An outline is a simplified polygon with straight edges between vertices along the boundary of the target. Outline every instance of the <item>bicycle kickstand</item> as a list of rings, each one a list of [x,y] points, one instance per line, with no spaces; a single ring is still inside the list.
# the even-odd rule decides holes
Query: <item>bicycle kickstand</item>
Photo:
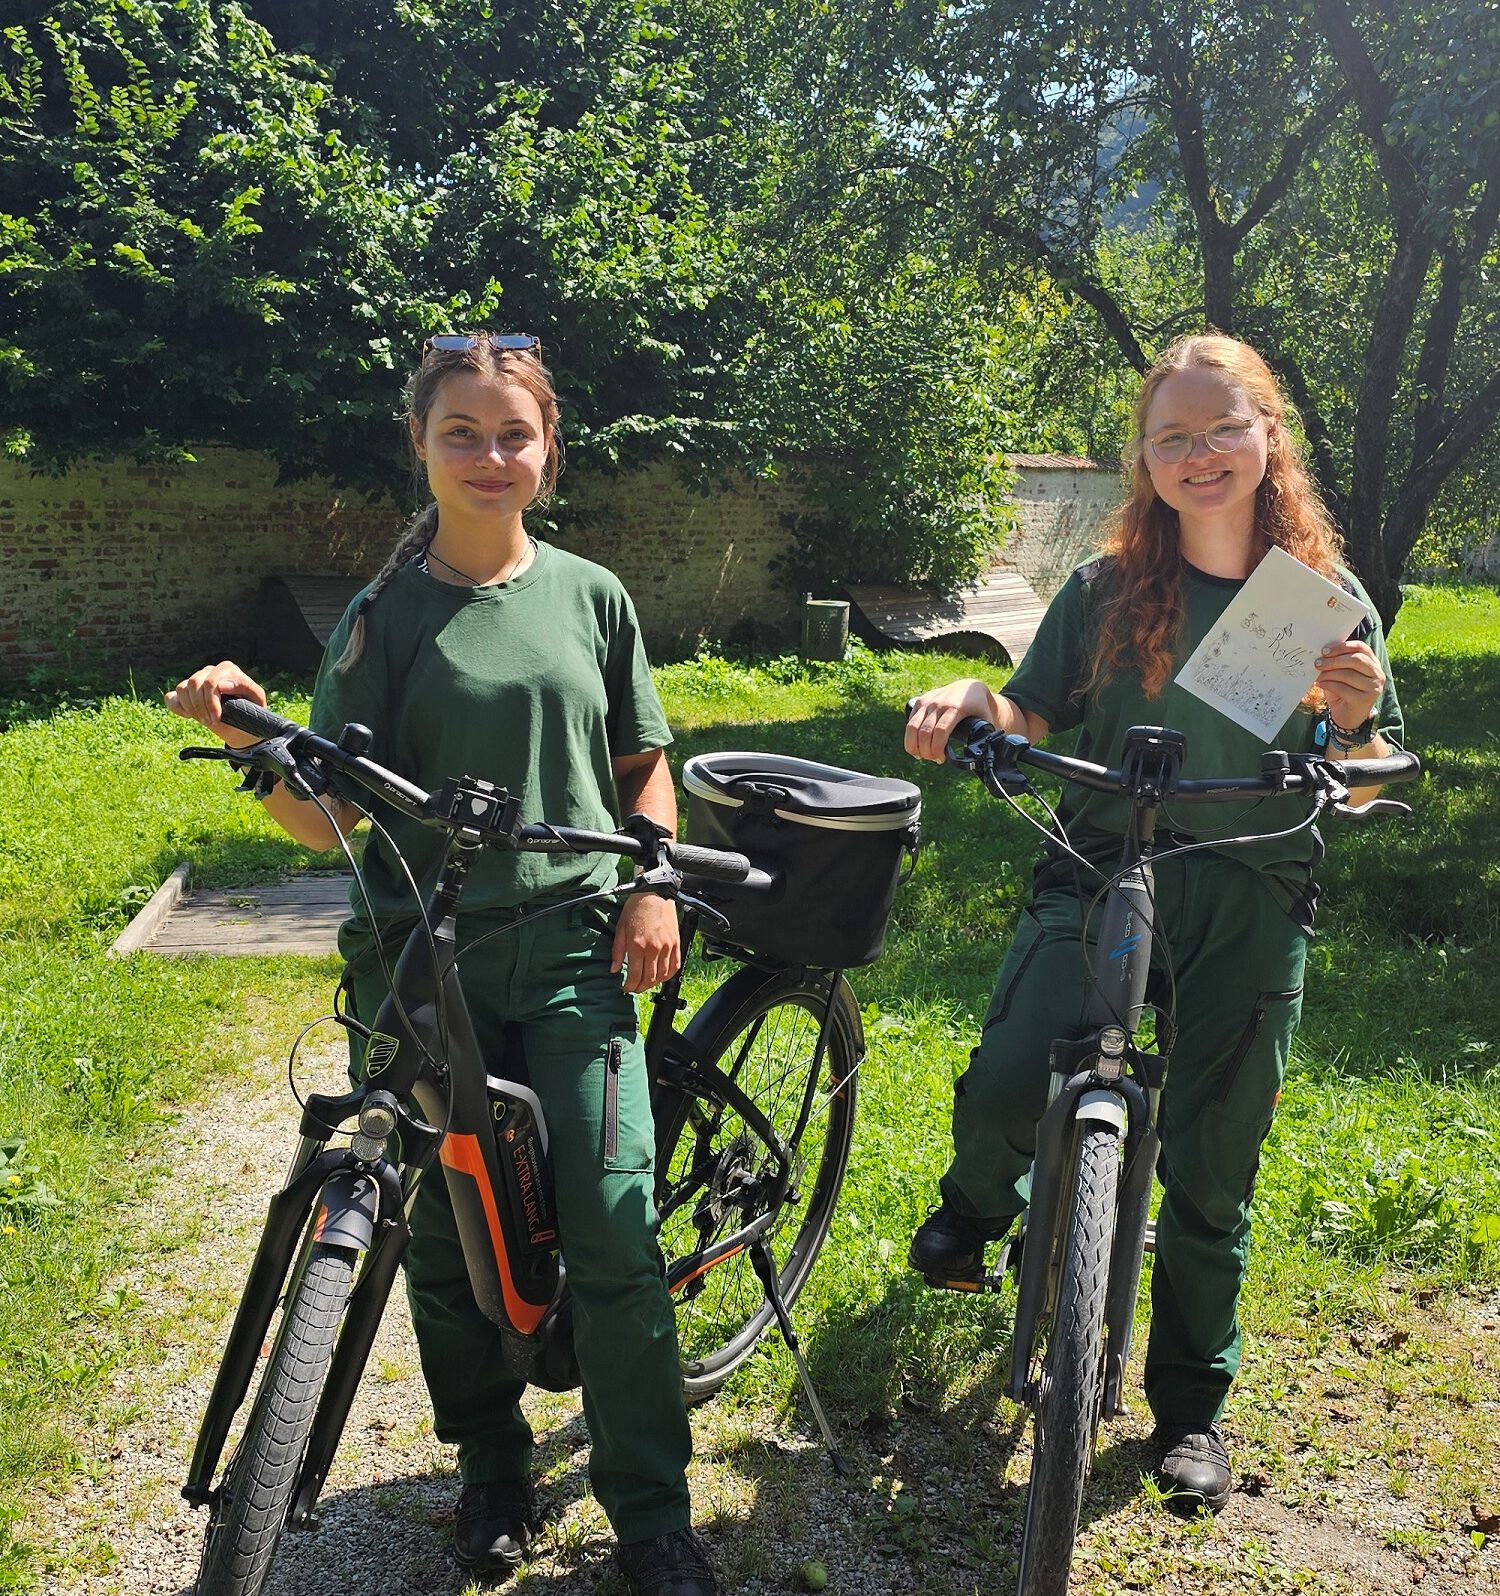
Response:
[[[849,1477],[850,1470],[839,1452],[823,1409],[817,1396],[786,1307],[782,1299],[774,1263],[763,1238],[757,1238],[749,1247],[750,1260],[776,1318],[784,1340],[790,1352],[822,1436],[830,1465],[840,1477]]]

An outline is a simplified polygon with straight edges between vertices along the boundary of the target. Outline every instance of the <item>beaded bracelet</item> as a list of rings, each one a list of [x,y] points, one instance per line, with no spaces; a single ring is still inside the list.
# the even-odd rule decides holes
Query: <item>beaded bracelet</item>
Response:
[[[1374,729],[1374,715],[1369,716],[1358,727],[1350,729],[1339,726],[1330,714],[1327,718],[1328,741],[1345,752],[1351,752],[1366,745],[1372,740]]]

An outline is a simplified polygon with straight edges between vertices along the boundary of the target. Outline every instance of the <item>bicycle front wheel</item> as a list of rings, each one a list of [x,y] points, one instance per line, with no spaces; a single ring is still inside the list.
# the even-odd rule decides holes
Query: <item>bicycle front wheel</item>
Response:
[[[685,1036],[695,1057],[715,1066],[766,1118],[791,1156],[791,1182],[779,1200],[773,1185],[778,1162],[769,1143],[736,1108],[691,1078],[670,1089],[674,1095],[658,1127],[657,1194],[668,1287],[674,1298],[686,1396],[696,1401],[715,1393],[744,1361],[775,1316],[739,1235],[761,1220],[784,1302],[790,1305],[806,1282],[829,1228],[850,1152],[856,1103],[856,1069],[863,1055],[863,1029],[848,983],[838,976],[830,1011],[828,984],[813,978],[743,969],[728,980],[695,1017]],[[825,1014],[829,1025],[818,1078],[811,1080]],[[809,1090],[812,1103],[799,1138],[796,1133]]]
[[[245,1428],[214,1501],[196,1588],[196,1596],[259,1596],[266,1582],[287,1515],[319,1399],[329,1369],[339,1327],[348,1300],[356,1258],[354,1249],[315,1242],[287,1297],[280,1327]]]
[[[1102,1400],[1105,1315],[1116,1195],[1120,1168],[1120,1141],[1109,1127],[1084,1122],[1080,1134],[1055,1312],[1035,1400],[1034,1450],[1020,1556],[1019,1596],[1066,1596],[1084,1486],[1093,1458]]]

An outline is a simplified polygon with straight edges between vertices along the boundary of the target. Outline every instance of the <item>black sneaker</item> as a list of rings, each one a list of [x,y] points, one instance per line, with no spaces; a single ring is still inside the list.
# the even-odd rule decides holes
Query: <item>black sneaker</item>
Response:
[[[720,1589],[702,1541],[691,1528],[684,1528],[648,1540],[617,1545],[616,1558],[633,1596],[719,1596]]]
[[[940,1288],[970,1291],[980,1291],[983,1281],[985,1248],[989,1238],[979,1224],[949,1207],[945,1201],[932,1211],[915,1233],[908,1254],[908,1265],[921,1274],[929,1285]]]
[[[516,1571],[532,1536],[533,1506],[529,1488],[513,1483],[464,1484],[457,1504],[454,1539],[455,1555],[462,1568],[495,1575]]]
[[[1157,1454],[1155,1479],[1173,1508],[1191,1512],[1202,1506],[1217,1514],[1225,1505],[1232,1491],[1233,1479],[1231,1461],[1227,1448],[1216,1425],[1192,1427],[1158,1425],[1151,1439]]]

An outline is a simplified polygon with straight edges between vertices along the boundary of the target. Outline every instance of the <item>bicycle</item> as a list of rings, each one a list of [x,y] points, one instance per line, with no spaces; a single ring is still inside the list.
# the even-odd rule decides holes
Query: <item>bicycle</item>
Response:
[[[438,1162],[447,1181],[477,1302],[500,1329],[515,1373],[554,1391],[578,1386],[570,1303],[552,1203],[543,1108],[526,1081],[487,1074],[457,978],[456,918],[469,868],[481,847],[616,853],[640,864],[631,884],[546,905],[543,914],[626,891],[653,891],[679,900],[684,948],[740,963],[680,1030],[682,970],[655,993],[645,1043],[657,1137],[655,1188],[668,1290],[675,1304],[688,1399],[710,1396],[743,1364],[774,1319],[790,1350],[832,1460],[841,1463],[788,1316],[827,1235],[850,1153],[864,1040],[860,1012],[842,969],[760,955],[731,939],[730,916],[695,893],[718,882],[721,903],[773,901],[786,894],[785,871],[758,869],[741,853],[673,842],[646,816],[631,816],[617,834],[521,823],[517,799],[485,781],[452,779],[430,794],[368,758],[368,729],[346,725],[336,744],[245,699],[229,699],[222,718],[262,740],[244,749],[184,749],[180,757],[226,759],[251,789],[276,777],[315,802],[335,774],[448,834],[441,869],[390,975],[389,993],[372,1027],[335,1008],[334,1020],[365,1038],[364,1080],[343,1095],[310,1094],[302,1105],[299,1149],[269,1211],[200,1429],[183,1497],[210,1512],[197,1588],[199,1596],[254,1596],[262,1590],[284,1527],[307,1525],[328,1473],[410,1233],[406,1218],[418,1184]],[[217,1484],[214,1479],[235,1415],[244,1402],[279,1300],[283,1313],[242,1436]],[[348,1145],[331,1145],[352,1124]]]
[[[999,1291],[1007,1274],[1017,1275],[1017,1299],[1005,1395],[1033,1411],[1034,1451],[1020,1550],[1018,1596],[1066,1596],[1085,1483],[1093,1461],[1100,1422],[1123,1412],[1122,1394],[1145,1252],[1151,1240],[1149,1206],[1160,1143],[1157,1125],[1170,1048],[1170,1016],[1158,1012],[1154,1051],[1140,1044],[1154,934],[1154,863],[1208,844],[1192,842],[1155,853],[1154,835],[1161,806],[1302,794],[1312,800],[1307,826],[1325,811],[1354,816],[1412,813],[1407,805],[1383,798],[1350,807],[1349,787],[1415,780],[1422,764],[1410,753],[1346,764],[1314,754],[1264,753],[1259,777],[1181,780],[1186,738],[1167,728],[1133,727],[1126,734],[1118,770],[1045,751],[972,717],[958,725],[949,741],[948,760],[977,775],[992,794],[1011,803],[1032,790],[1024,766],[1130,801],[1118,867],[1098,891],[1105,903],[1097,936],[1084,936],[1091,994],[1082,1037],[1052,1042],[1048,1104],[1038,1125],[1029,1204],[980,1289]],[[1089,942],[1109,953],[1098,965],[1089,959]],[[1071,855],[1066,838],[1048,832]]]

